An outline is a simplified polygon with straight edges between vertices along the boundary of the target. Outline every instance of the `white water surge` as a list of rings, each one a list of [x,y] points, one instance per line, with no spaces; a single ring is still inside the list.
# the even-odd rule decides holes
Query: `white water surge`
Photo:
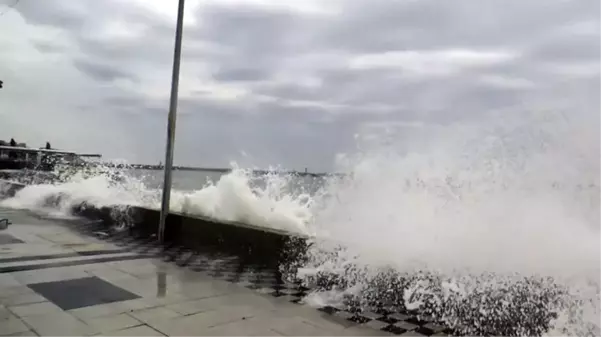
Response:
[[[221,176],[217,182],[207,181],[203,188],[193,191],[172,191],[170,209],[174,212],[204,216],[223,221],[248,223],[254,225],[300,233],[306,233],[307,224],[311,218],[310,206],[313,198],[302,190],[291,191],[289,186],[293,177],[274,174],[260,177],[261,183],[256,182],[259,178],[253,176],[250,170],[234,169],[231,173]],[[20,190],[14,197],[0,201],[0,206],[29,210],[56,217],[71,217],[72,208],[84,202],[98,207],[132,205],[160,209],[161,190],[147,187],[142,178],[129,176],[118,170],[100,167],[90,176],[77,173],[61,183],[55,183],[32,185]]]
[[[529,319],[519,314],[518,302],[556,314],[546,334],[599,335],[600,298],[599,153],[599,127],[588,119],[547,112],[539,115],[502,115],[492,122],[441,126],[402,132],[402,138],[387,137],[386,145],[368,146],[364,152],[346,158],[344,166],[353,176],[329,184],[329,199],[314,216],[313,226],[317,236],[307,264],[299,273],[305,278],[327,273],[349,282],[352,286],[313,294],[308,300],[313,303],[339,305],[345,294],[369,297],[374,278],[386,270],[393,270],[400,275],[413,275],[404,288],[404,306],[409,309],[428,311],[451,326],[468,334],[480,333],[495,320],[516,315],[511,321],[518,324]],[[529,334],[528,326],[513,328],[511,334]],[[555,287],[562,290],[560,295],[539,295]],[[340,243],[345,249],[337,250]]]

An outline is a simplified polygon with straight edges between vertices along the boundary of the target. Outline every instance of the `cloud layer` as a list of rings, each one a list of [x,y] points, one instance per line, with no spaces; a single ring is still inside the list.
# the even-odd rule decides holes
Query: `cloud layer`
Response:
[[[353,135],[374,123],[413,125],[420,123],[443,124],[510,107],[523,110],[532,97],[545,101],[548,95],[568,88],[579,95],[562,98],[566,109],[584,99],[598,112],[600,67],[600,3],[596,0],[469,1],[401,0],[309,0],[290,2],[271,0],[187,0],[176,147],[177,164],[224,166],[234,159],[244,165],[265,166],[276,163],[293,168],[329,169],[336,154],[355,148]],[[7,9],[15,0],[0,0],[0,44],[0,73],[6,87],[0,92],[0,133],[42,145],[47,138],[57,147],[102,152],[108,157],[120,157],[137,162],[162,161],[172,60],[176,3],[157,0],[138,1],[114,0],[92,1],[50,0],[21,0],[13,9]]]

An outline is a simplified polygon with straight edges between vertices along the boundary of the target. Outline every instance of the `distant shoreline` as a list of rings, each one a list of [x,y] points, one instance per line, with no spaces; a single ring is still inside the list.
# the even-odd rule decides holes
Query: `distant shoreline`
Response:
[[[285,174],[303,176],[319,177],[335,175],[340,175],[340,173],[319,173],[304,171],[287,171],[265,170],[252,170],[253,173],[258,175],[275,173],[280,174]],[[200,167],[178,166],[173,166],[173,170],[182,171],[201,171],[205,172],[226,173],[233,171],[231,168]],[[154,170],[163,170],[165,166],[159,165],[137,164],[107,164],[111,166],[135,169]]]

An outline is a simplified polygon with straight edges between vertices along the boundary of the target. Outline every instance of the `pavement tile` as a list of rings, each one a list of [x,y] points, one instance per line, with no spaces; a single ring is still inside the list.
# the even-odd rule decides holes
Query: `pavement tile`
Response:
[[[87,319],[99,317],[108,316],[135,311],[136,310],[146,309],[156,307],[157,305],[148,302],[146,298],[137,299],[126,301],[110,303],[76,309],[68,310],[69,313],[81,319]]]
[[[225,306],[220,309],[177,318],[175,319],[147,322],[148,325],[167,335],[196,335],[198,331],[203,331],[209,328],[233,322],[244,319],[248,319],[259,313],[257,310],[249,306]]]
[[[42,315],[56,313],[61,313],[63,312],[61,308],[49,302],[42,302],[40,303],[26,304],[14,306],[9,307],[9,310],[13,312],[16,315],[22,318],[25,317],[37,315]]]
[[[123,289],[99,278],[93,276],[89,277],[73,279],[69,280],[31,284],[28,286],[47,298],[52,302],[64,310],[68,310],[103,304],[119,302],[140,298],[139,296]]]
[[[56,336],[60,335],[65,336],[76,336],[89,335],[96,332],[93,328],[69,314],[61,311],[62,312],[56,312],[43,315],[35,315],[23,317],[23,320],[37,332],[40,336]]]
[[[0,290],[4,289],[5,288],[17,287],[23,285],[11,274],[0,274]]]
[[[84,319],[100,317],[107,316],[114,316],[126,312],[131,311],[121,306],[122,303],[110,303],[106,304],[102,304],[89,307],[82,308],[70,310],[66,311],[76,317],[80,319]]]
[[[103,264],[93,265],[98,268],[85,268],[84,270],[89,274],[100,278],[110,282],[114,283],[114,281],[125,280],[130,280],[135,277],[123,271],[113,268],[104,266]]]
[[[109,303],[107,304],[103,304],[81,308],[69,310],[67,312],[76,317],[83,320],[105,316],[109,316],[121,313],[128,311],[127,309],[121,309],[119,306],[120,303]]]
[[[145,309],[148,309],[156,307],[161,306],[151,301],[147,298],[139,298],[141,299],[137,299],[128,301],[124,301],[117,304],[116,304],[118,308],[124,312],[128,312]]]
[[[26,326],[23,321],[14,315],[6,316],[4,318],[0,317],[0,336],[6,336],[29,331],[29,327]]]
[[[39,337],[36,333],[30,330],[29,331],[19,332],[15,333],[11,335],[3,336],[4,337]],[[0,336],[2,336],[1,334]]]
[[[386,328],[389,324],[385,322],[377,320],[373,320],[369,321],[360,325],[361,326],[356,328],[358,329],[365,328],[368,328],[376,330],[380,330]],[[353,329],[353,327],[352,327],[348,329]]]
[[[259,311],[284,310],[289,309],[295,309],[297,306],[291,303],[286,305],[280,304],[274,299],[255,293],[247,289],[246,292],[236,293],[220,296],[216,296],[200,299],[195,301],[195,305],[199,308],[201,308],[205,311],[213,309],[214,310],[229,306],[242,306],[240,307],[249,306],[255,308]]]
[[[189,331],[193,334],[207,336],[237,336],[241,335],[248,336],[282,336],[282,334],[271,328],[273,324],[274,319],[262,317],[251,317],[251,318],[239,320],[233,322],[212,327],[203,330]]]
[[[380,327],[373,327],[361,325],[362,326],[356,326],[350,327],[339,332],[345,336],[391,336],[395,334],[385,331],[380,330],[379,331]]]
[[[336,335],[335,330],[333,331],[318,327],[314,325],[310,324],[305,321],[300,317],[289,317],[273,321],[270,326],[270,329],[274,330],[275,332],[285,336],[329,336]]]
[[[90,326],[93,330],[98,332],[103,333],[120,330],[140,325],[142,323],[128,314],[121,314],[84,319],[82,320]]]
[[[200,278],[198,279],[189,279],[183,282],[178,285],[178,292],[188,297],[195,299],[199,299],[229,294],[231,295],[236,294],[256,294],[254,291],[225,281],[205,278]]]
[[[20,293],[22,294],[17,294],[10,296],[0,298],[0,304],[7,306],[12,306],[28,304],[39,303],[48,301],[49,300],[39,294],[35,293]]]
[[[301,318],[305,322],[316,327],[330,331],[334,331],[341,330],[357,326],[358,324],[341,317],[335,315],[331,315],[325,314],[319,311],[309,307],[302,307],[298,306],[297,309],[291,310],[290,313],[291,314]]]
[[[185,296],[177,292],[177,288],[175,286],[167,287],[166,291],[164,295],[159,291],[159,286],[156,280],[142,280],[134,278],[124,278],[120,279],[115,279],[110,282],[117,286],[140,296],[149,298],[161,296],[162,297],[171,296],[171,298],[175,298],[172,296],[179,296],[184,298]]]
[[[20,336],[40,336],[33,331],[29,330],[27,331],[19,332],[8,335],[9,336],[13,337]]]
[[[418,333],[419,332],[413,331],[408,331],[399,335],[400,336],[410,336],[415,337],[426,336],[426,335]]]
[[[14,314],[4,306],[2,305],[0,305],[0,320],[7,319],[12,316],[14,316]]]
[[[166,336],[148,326],[144,325],[139,326],[133,327],[121,330],[119,330],[104,334],[101,335],[105,336]]]
[[[39,283],[59,281],[89,277],[89,275],[85,271],[70,267],[57,267],[59,268],[54,268],[35,270],[17,272],[11,273],[20,283],[25,285]]]
[[[165,296],[154,296],[145,298],[144,301],[148,302],[151,306],[162,306],[179,303],[186,302],[194,299],[179,293],[172,293]]]
[[[168,305],[165,307],[176,312],[182,315],[189,315],[206,311],[213,310],[213,308],[207,308],[204,301],[200,300],[191,301],[174,304]]]
[[[168,320],[181,316],[178,312],[169,309],[164,307],[157,307],[155,308],[145,309],[133,311],[128,314],[141,322],[147,323]]]
[[[35,292],[30,288],[28,286],[19,284],[19,285],[7,287],[0,287],[0,300],[2,299],[11,297],[19,295],[30,294],[35,294]]]

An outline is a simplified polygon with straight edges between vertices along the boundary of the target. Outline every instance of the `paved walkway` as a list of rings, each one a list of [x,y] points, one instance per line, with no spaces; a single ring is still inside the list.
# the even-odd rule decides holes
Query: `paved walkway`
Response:
[[[0,210],[0,217],[8,216],[14,222],[9,228],[0,232],[0,335],[26,336],[65,335],[152,336],[192,335],[305,336],[335,335],[344,336],[356,335],[367,336],[389,334],[308,307],[290,302],[289,298],[264,295],[241,285],[217,279],[205,272],[194,271],[158,259],[145,252],[133,252],[108,242],[79,234],[56,221],[40,219],[23,212]]]

